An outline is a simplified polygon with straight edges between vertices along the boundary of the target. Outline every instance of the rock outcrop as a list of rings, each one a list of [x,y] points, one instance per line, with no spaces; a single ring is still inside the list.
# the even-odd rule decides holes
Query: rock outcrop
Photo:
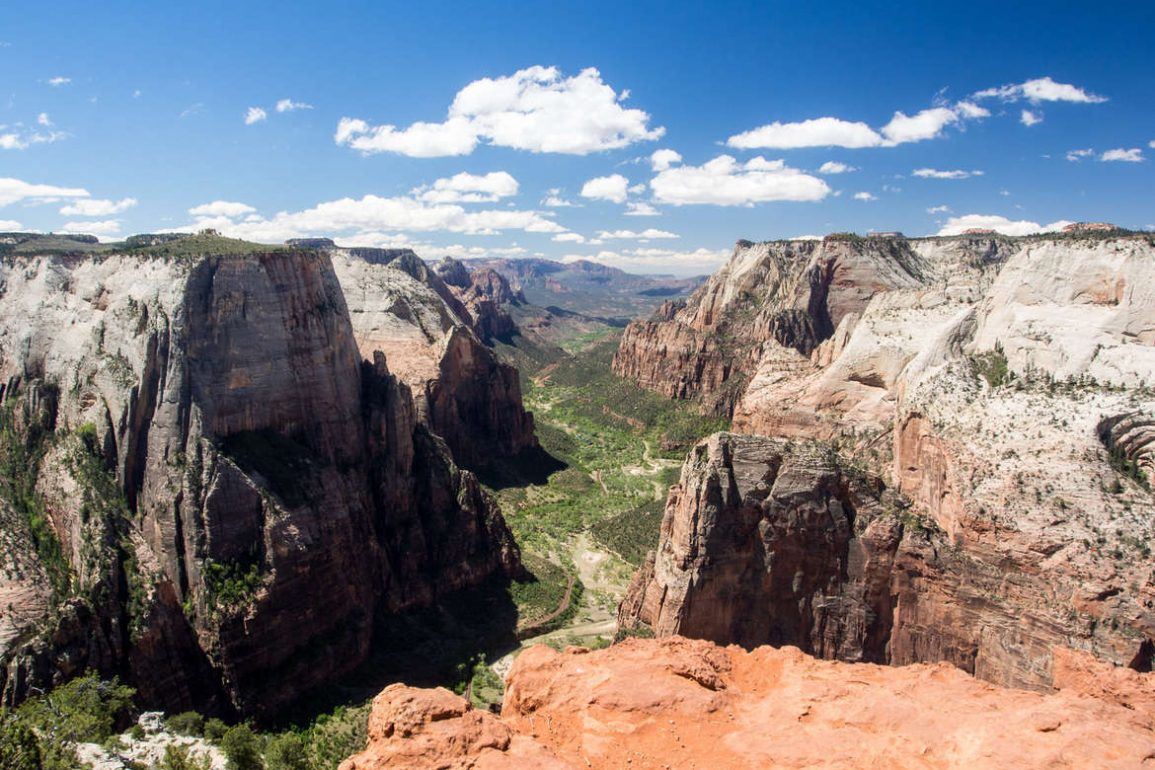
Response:
[[[41,508],[61,549],[60,558],[45,566],[66,571],[47,624],[8,634],[0,652],[0,685],[7,703],[89,667],[130,676],[144,702],[175,712],[190,708],[256,715],[272,713],[312,686],[355,666],[368,654],[374,617],[429,603],[438,596],[519,569],[517,550],[496,506],[470,473],[459,470],[444,442],[419,420],[409,387],[392,373],[379,350],[363,360],[338,277],[325,251],[253,247],[213,257],[213,239],[206,239],[204,257],[151,257],[146,251],[86,257],[10,257],[0,264],[0,369],[7,430],[20,425],[19,414],[44,411],[43,431],[20,431],[35,487],[14,503]]]
[[[1111,669],[1084,656],[1056,650],[1056,660],[1062,660],[1063,681],[1058,693],[1042,694],[988,686],[944,664],[896,668],[818,661],[793,648],[761,647],[751,652],[679,638],[629,641],[593,653],[578,647],[559,653],[541,645],[525,651],[513,664],[500,717],[471,709],[465,700],[446,691],[392,686],[374,700],[368,748],[340,765],[342,770],[461,768],[737,768],[983,768],[1081,766],[1135,768],[1155,760],[1155,687],[1149,675]]]
[[[495,301],[469,291],[460,294],[409,250],[328,249],[350,308],[354,335],[362,357],[370,361],[375,351],[384,352],[391,370],[414,394],[418,419],[448,443],[456,462],[465,468],[483,470],[495,461],[514,457],[537,447],[532,414],[525,411],[517,369],[499,360],[478,334],[499,332],[504,328],[495,318],[501,313]],[[477,322],[473,313],[480,304],[494,312]]]
[[[1155,638],[1155,582],[1148,566],[1155,508],[1149,474],[1155,395],[1155,347],[1151,339],[1155,246],[1148,235],[1079,236],[1018,239],[971,237],[893,243],[915,254],[917,284],[877,291],[860,311],[849,312],[809,354],[765,343],[737,402],[734,429],[802,442],[818,441],[841,458],[821,479],[842,478],[847,465],[865,467],[887,491],[879,496],[840,497],[818,480],[784,506],[776,495],[778,475],[797,466],[794,456],[757,441],[726,438],[697,448],[670,499],[655,558],[641,573],[622,608],[622,620],[654,623],[660,633],[696,634],[725,641],[791,643],[825,656],[904,663],[947,660],[989,681],[1033,688],[1049,688],[1054,678],[1050,649],[1057,645],[1078,647],[1117,664],[1149,667]],[[814,524],[812,510],[830,508],[830,519]],[[764,473],[764,490],[741,478]],[[753,638],[734,634],[749,624],[758,631]],[[672,322],[662,327],[679,334],[686,327]]]

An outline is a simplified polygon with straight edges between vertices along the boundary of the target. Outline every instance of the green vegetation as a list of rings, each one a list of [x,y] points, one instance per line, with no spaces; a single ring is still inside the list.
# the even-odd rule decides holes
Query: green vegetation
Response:
[[[991,388],[997,388],[1008,382],[1011,377],[1008,367],[1008,361],[1000,344],[996,344],[993,350],[980,353],[970,357],[971,362],[979,376],[983,377]]]
[[[567,551],[566,542],[587,529],[604,545],[632,563],[656,540],[656,526],[647,537],[644,505],[665,501],[667,488],[675,478],[687,448],[704,436],[727,427],[726,421],[700,416],[693,404],[671,401],[613,375],[609,368],[620,335],[612,334],[579,356],[566,359],[528,384],[525,394],[526,406],[534,412],[539,440],[547,451],[567,465],[550,476],[547,483],[497,491],[507,520],[524,550],[543,555]],[[628,532],[618,532],[608,521],[626,525]]]
[[[258,564],[254,561],[243,562],[239,561],[223,562],[206,559],[203,566],[203,572],[206,589],[206,604],[215,612],[232,610],[250,604],[264,580]]]
[[[574,614],[580,604],[582,585],[575,575],[546,559],[528,553],[523,556],[523,563],[533,575],[532,579],[512,582],[509,589],[510,595],[518,610],[518,634],[531,627],[535,633],[543,633],[563,626]]]
[[[591,527],[591,531],[595,538],[633,567],[640,566],[648,552],[656,547],[660,525],[664,513],[665,499],[648,501],[626,512],[595,522]]]
[[[0,768],[41,768],[45,770],[72,770],[79,765],[74,747],[77,742],[103,743],[114,735],[117,728],[124,725],[132,713],[133,688],[121,685],[116,679],[105,681],[91,673],[53,689],[50,693],[31,698],[13,712],[0,712]]]
[[[261,742],[256,733],[246,724],[242,723],[229,728],[222,738],[220,745],[227,759],[227,770],[263,770]]]
[[[1112,447],[1109,451],[1109,458],[1111,466],[1121,475],[1133,481],[1144,489],[1150,491],[1151,487],[1145,471],[1137,460],[1130,457],[1118,447]],[[1124,491],[1122,486],[1116,478],[1112,492],[1118,494]]]
[[[128,239],[123,246],[124,252],[171,259],[189,260],[203,256],[238,256],[290,251],[287,247],[261,244],[222,236],[213,231],[203,231],[196,234],[171,239],[165,238],[160,242],[158,237],[138,236]]]
[[[206,756],[194,757],[187,746],[170,745],[165,747],[165,752],[159,770],[211,770],[211,760]]]
[[[189,711],[170,716],[166,721],[167,728],[177,734],[189,736],[200,736],[204,734],[205,722],[204,718],[198,713],[193,711]]]

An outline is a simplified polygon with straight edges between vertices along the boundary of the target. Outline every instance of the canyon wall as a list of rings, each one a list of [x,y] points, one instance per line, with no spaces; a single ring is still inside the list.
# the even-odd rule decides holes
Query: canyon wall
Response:
[[[0,266],[0,380],[14,446],[27,451],[34,491],[22,504],[41,507],[63,553],[48,566],[70,573],[36,612],[28,611],[28,591],[20,593],[25,621],[4,617],[9,630],[0,653],[4,697],[7,703],[88,667],[131,677],[145,703],[177,712],[188,708],[253,715],[272,713],[307,689],[357,665],[368,653],[374,616],[428,603],[444,593],[519,570],[518,552],[496,506],[469,472],[459,470],[446,444],[419,418],[409,388],[378,350],[363,359],[341,285],[328,253],[309,249],[248,250],[215,257],[209,242],[202,257],[154,257],[145,253],[7,258]]]
[[[481,471],[497,460],[512,458],[537,447],[532,414],[524,409],[517,369],[500,361],[484,341],[507,331],[496,300],[476,291],[458,292],[409,250],[330,248],[331,257],[350,309],[354,336],[362,357],[370,361],[376,351],[384,352],[391,371],[414,393],[418,419],[447,443],[458,465]]]
[[[669,500],[654,556],[642,567],[620,612],[623,625],[650,624],[660,634],[686,634],[746,645],[790,643],[826,657],[906,663],[944,659],[993,682],[1044,689],[1053,683],[1052,646],[1074,646],[1118,664],[1149,668],[1155,636],[1155,583],[1148,565],[1155,507],[1149,475],[1155,406],[1155,347],[1151,339],[1155,246],[1148,235],[1100,237],[930,239],[904,242],[916,284],[882,290],[872,280],[866,305],[846,313],[809,355],[764,343],[735,403],[734,430],[766,438],[716,437],[694,449]],[[741,295],[731,278],[736,266],[718,274],[717,297]],[[878,493],[855,493],[850,481],[865,473]],[[671,320],[657,325],[678,334],[687,326]],[[877,239],[865,239],[854,247],[874,251]]]

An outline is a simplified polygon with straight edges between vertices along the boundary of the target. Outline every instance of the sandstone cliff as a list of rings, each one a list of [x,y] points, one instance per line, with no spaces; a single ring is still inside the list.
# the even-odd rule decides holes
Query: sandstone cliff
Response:
[[[775,343],[763,344],[736,405],[735,430],[811,442],[817,439],[842,458],[807,482],[806,492],[784,504],[777,485],[798,477],[799,450],[727,437],[696,449],[671,495],[655,559],[644,568],[622,608],[622,621],[655,623],[659,633],[684,633],[746,644],[791,642],[825,656],[904,663],[945,659],[991,681],[1045,689],[1054,680],[1049,649],[1058,644],[1078,647],[1117,663],[1149,667],[1155,636],[1155,586],[1148,566],[1154,508],[1149,475],[1155,406],[1155,347],[1151,342],[1154,245],[1146,235],[1100,237],[931,239],[895,245],[913,253],[915,285],[876,290],[863,308],[847,313],[809,356]],[[866,468],[889,491],[875,498],[832,493],[827,480],[844,478],[847,464]],[[767,489],[750,493],[750,462]],[[813,509],[839,511],[816,525]],[[716,293],[738,297],[732,278]],[[730,314],[759,313],[744,300]],[[686,326],[672,321],[657,328],[679,334]],[[720,499],[713,487],[732,490]]]
[[[131,676],[145,702],[174,712],[189,708],[260,714],[274,711],[311,686],[358,664],[368,652],[374,616],[428,603],[437,596],[519,568],[517,550],[496,506],[469,473],[458,470],[444,442],[418,420],[412,395],[377,352],[363,363],[340,283],[326,252],[300,249],[269,250],[207,238],[203,256],[152,256],[146,251],[86,257],[9,257],[0,264],[0,380],[11,447],[26,448],[33,490],[17,502],[42,511],[63,553],[49,565],[68,574],[35,626],[6,613],[3,627],[20,626],[0,647],[0,681],[7,703],[88,667]],[[22,608],[35,602],[24,581],[14,581]],[[43,413],[37,433],[19,428],[30,413]],[[0,605],[13,593],[11,581],[0,585]]]
[[[342,763],[341,770],[384,770],[388,768],[703,768],[1011,768],[1075,767],[1132,768],[1151,762],[1155,735],[1155,688],[1149,675],[1111,669],[1086,657],[1060,650],[1054,656],[1063,663],[1060,692],[1046,695],[985,685],[944,664],[899,669],[818,661],[792,648],[761,647],[751,652],[678,638],[630,641],[596,652],[573,647],[561,654],[541,645],[525,651],[513,665],[500,717],[470,709],[467,701],[445,690],[423,690],[394,684],[374,701],[368,749]]]
[[[469,469],[484,469],[494,461],[514,457],[537,446],[532,415],[524,409],[517,370],[499,360],[478,335],[498,336],[504,328],[498,318],[498,301],[469,290],[461,297],[410,250],[328,249],[350,309],[354,336],[362,357],[370,361],[375,351],[383,352],[393,373],[414,392],[418,419],[447,442],[457,463]],[[489,315],[480,315],[479,306],[488,309]]]

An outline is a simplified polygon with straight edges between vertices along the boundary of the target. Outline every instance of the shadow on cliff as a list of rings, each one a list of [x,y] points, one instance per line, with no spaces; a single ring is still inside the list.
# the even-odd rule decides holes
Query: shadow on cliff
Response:
[[[369,701],[388,685],[399,682],[418,687],[453,687],[463,685],[476,661],[495,659],[501,653],[517,646],[516,632],[518,611],[510,595],[510,579],[494,577],[484,585],[446,595],[432,606],[399,613],[381,613],[374,627],[372,648],[366,661],[350,674],[306,693],[293,705],[263,726],[275,728],[309,724],[317,717],[342,706],[355,706]]]
[[[483,468],[475,471],[478,478],[483,484],[495,490],[532,485],[545,485],[552,474],[567,469],[569,464],[540,446],[524,448],[514,457],[495,460]]]

